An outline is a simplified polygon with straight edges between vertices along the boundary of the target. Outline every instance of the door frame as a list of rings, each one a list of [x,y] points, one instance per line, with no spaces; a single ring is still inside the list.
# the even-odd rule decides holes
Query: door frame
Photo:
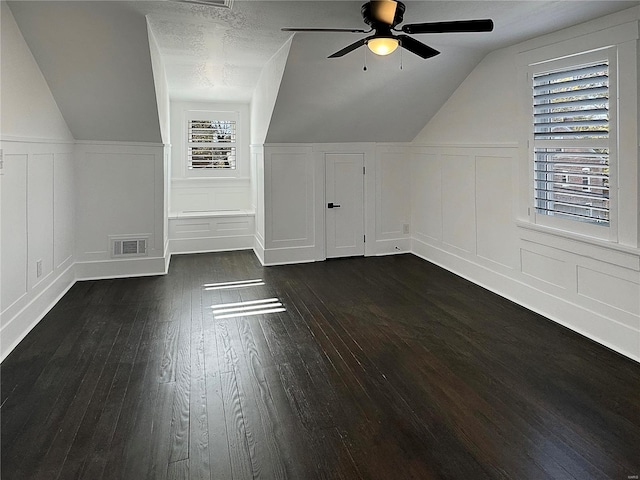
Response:
[[[326,260],[326,221],[325,217],[326,201],[326,154],[363,154],[365,171],[364,180],[364,229],[366,237],[364,257],[375,255],[375,202],[376,178],[375,174],[376,154],[376,143],[353,143],[351,144],[322,144],[314,145],[315,181],[315,207],[314,211],[315,219],[315,256],[317,261]]]
[[[364,190],[365,178],[364,153],[325,153],[325,189],[326,201],[344,203],[339,211],[332,210],[326,202],[324,211],[325,219],[325,254],[327,258],[339,258],[357,256],[364,256],[366,243],[364,203],[365,199]],[[353,244],[345,245],[336,245],[335,240],[339,237],[346,240],[341,233],[347,233],[349,238],[353,234]],[[342,172],[344,165],[348,165],[348,180],[353,183],[344,183],[341,175],[336,173],[336,167]],[[340,192],[335,191],[336,185],[341,185]],[[351,195],[357,190],[361,195]],[[328,234],[333,231],[333,238]],[[343,227],[348,232],[342,232]],[[328,252],[331,244],[332,251]],[[342,212],[344,207],[348,211]],[[330,179],[329,174],[333,175]]]

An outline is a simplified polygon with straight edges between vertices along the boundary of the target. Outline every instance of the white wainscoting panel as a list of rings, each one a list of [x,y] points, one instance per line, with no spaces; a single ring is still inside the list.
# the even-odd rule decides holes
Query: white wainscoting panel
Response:
[[[270,234],[267,239],[270,246],[285,243],[289,245],[306,245],[312,243],[310,232],[313,228],[309,217],[313,215],[309,208],[312,199],[313,181],[311,163],[308,158],[295,154],[280,153],[271,155],[269,159],[270,183]]]
[[[27,227],[27,168],[28,154],[12,153],[5,142],[4,147],[4,163],[3,174],[0,178],[2,182],[1,214],[2,222],[1,232],[2,236],[1,265],[3,278],[1,295],[0,300],[3,311],[27,293],[27,272],[28,268],[27,257],[28,232]]]
[[[393,241],[399,239],[408,239],[410,235],[410,214],[411,190],[410,167],[405,148],[379,146],[376,150],[376,242],[388,240]],[[409,227],[405,234],[405,225]]]
[[[416,228],[412,238],[412,249],[414,253],[547,317],[635,360],[640,360],[640,250],[534,226],[516,219],[516,206],[522,194],[515,187],[521,175],[526,174],[517,170],[519,151],[516,145],[492,146],[457,145],[453,146],[416,146],[412,154],[412,220]],[[438,210],[440,202],[442,206],[442,239],[437,236]]]
[[[314,188],[315,176],[314,157],[311,146],[291,145],[293,146],[265,146],[264,169],[265,229],[264,260],[265,264],[305,262],[315,260],[315,245]]]
[[[0,266],[2,273],[2,290],[0,294],[0,359],[4,359],[73,284],[75,280],[73,265],[74,227],[74,192],[73,147],[72,142],[25,139],[2,140],[4,167],[0,179],[2,183],[0,204],[2,223],[1,227],[2,243]]]
[[[253,212],[212,212],[208,214],[175,216],[169,219],[169,234],[170,250],[172,254],[194,253],[205,252],[250,249],[254,247],[255,216]]]
[[[518,254],[514,223],[513,203],[509,200],[513,198],[512,183],[512,172],[513,158],[508,156],[501,157],[493,156],[476,156],[476,183],[475,187],[476,197],[476,218],[483,219],[476,224],[477,240],[477,252],[478,256],[509,268],[517,268],[518,262]]]
[[[578,294],[589,299],[602,303],[604,305],[615,308],[637,317],[633,320],[622,322],[634,328],[640,328],[637,318],[640,313],[640,288],[638,274],[634,275],[636,279],[622,278],[582,266],[577,266],[577,276]]]
[[[567,275],[572,273],[571,265],[567,264],[564,260],[533,251],[521,248],[521,270],[523,274],[530,276],[555,288],[560,288],[564,290],[571,287],[573,282],[568,281]],[[535,285],[539,288],[544,287],[540,285]]]
[[[264,145],[251,145],[252,170],[253,174],[252,179],[254,191],[252,193],[254,201],[255,221],[255,236],[253,249],[262,264],[264,264],[265,236],[265,182]]]
[[[74,158],[71,153],[56,154],[54,158],[53,186],[54,234],[54,246],[53,265],[55,270],[69,261],[74,252],[75,222],[75,209],[69,207],[75,205],[75,185]]]
[[[425,241],[442,242],[442,166],[439,158],[436,154],[416,153],[412,155],[411,167],[412,217],[411,216],[412,236]]]
[[[251,195],[249,178],[239,179],[221,179],[174,179],[171,183],[171,210],[173,214],[227,210],[233,211],[250,209],[250,201]]]
[[[30,155],[27,168],[28,172],[27,189],[28,230],[29,234],[27,247],[28,255],[28,284],[31,289],[53,272],[54,266],[53,252],[54,248],[53,239],[54,207],[54,165],[52,152],[44,154],[34,154]],[[39,263],[40,269],[36,268]]]
[[[464,252],[473,254],[476,250],[476,217],[475,204],[476,200],[475,159],[472,154],[464,155],[442,154],[440,158],[442,165],[442,194],[443,242]]]
[[[77,201],[76,218],[77,231],[76,244],[77,278],[92,278],[159,274],[165,273],[165,194],[164,189],[166,184],[164,178],[166,153],[163,145],[145,144],[79,142],[76,146]],[[110,250],[110,237],[123,237],[140,236],[149,238],[147,258],[113,259]],[[163,259],[159,263],[154,259]]]

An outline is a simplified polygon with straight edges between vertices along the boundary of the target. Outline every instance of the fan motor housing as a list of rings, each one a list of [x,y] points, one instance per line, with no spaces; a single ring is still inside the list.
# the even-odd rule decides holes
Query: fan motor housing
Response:
[[[365,23],[375,28],[380,26],[380,22],[373,18],[372,13],[372,9],[371,2],[367,2],[361,6],[361,13]],[[399,24],[403,21],[403,17],[405,10],[405,4],[397,0],[395,13],[393,21],[388,27],[393,28]]]

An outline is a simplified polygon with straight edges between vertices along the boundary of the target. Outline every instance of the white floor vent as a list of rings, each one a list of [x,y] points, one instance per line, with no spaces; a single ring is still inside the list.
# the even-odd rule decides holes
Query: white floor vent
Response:
[[[147,256],[147,246],[148,238],[111,238],[111,249],[112,257],[122,257]]]

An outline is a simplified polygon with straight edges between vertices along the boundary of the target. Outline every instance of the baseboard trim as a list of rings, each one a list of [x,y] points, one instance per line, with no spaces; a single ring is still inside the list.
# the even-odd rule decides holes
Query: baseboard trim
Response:
[[[315,246],[305,246],[303,247],[275,248],[276,249],[264,249],[264,261],[262,262],[264,266],[269,266],[293,264],[315,262]]]
[[[76,283],[74,264],[72,263],[66,268],[45,288],[40,292],[9,320],[5,323],[4,318],[0,321],[2,327],[0,330],[0,362],[2,362],[28,334],[70,289]]]
[[[373,250],[372,254],[376,256],[382,256],[405,253],[411,252],[411,239],[406,237],[393,239],[377,240],[373,243]]]
[[[179,238],[169,240],[169,251],[173,254],[201,253],[252,249],[254,246],[254,235],[236,235],[238,236],[218,237]]]
[[[516,272],[512,275],[505,275],[447,251],[413,238],[411,253],[419,257],[451,272],[500,296],[534,312],[635,361],[640,362],[640,350],[638,340],[640,334],[627,326],[584,307],[542,291],[517,278]],[[627,344],[623,345],[606,338],[615,336],[625,340]]]
[[[256,234],[254,238],[254,242],[253,249],[254,253],[260,262],[262,266],[265,266],[264,255],[264,250],[265,252],[264,246],[260,239],[259,235]]]
[[[167,263],[165,256],[161,257],[151,257],[120,260],[112,260],[85,262],[75,262],[76,276],[76,280],[94,280],[163,275],[167,273],[166,267]]]

